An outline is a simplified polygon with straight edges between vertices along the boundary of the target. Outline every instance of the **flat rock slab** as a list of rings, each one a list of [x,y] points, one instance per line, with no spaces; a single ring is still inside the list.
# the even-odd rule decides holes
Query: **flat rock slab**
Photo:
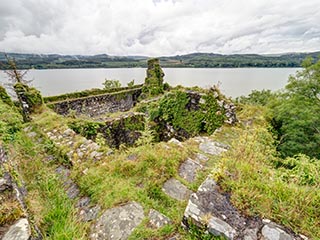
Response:
[[[95,225],[92,227],[90,237],[91,240],[126,240],[131,234],[136,227],[141,223],[144,218],[144,213],[143,209],[141,205],[135,202],[129,202],[128,204],[110,209],[106,210],[102,215],[97,221]]]
[[[206,165],[206,164],[209,159],[208,157],[200,153],[196,153],[195,156],[194,160],[198,163],[203,164],[201,165]]]
[[[203,152],[207,154],[214,155],[214,156],[219,155],[224,152],[227,151],[227,146],[223,144],[216,142],[210,141],[206,141],[199,144],[199,149]]]
[[[179,176],[186,180],[187,181],[191,183],[195,181],[196,175],[199,170],[203,168],[204,167],[200,164],[196,162],[189,158],[187,160],[180,165],[179,170]]]
[[[294,240],[294,238],[287,233],[277,225],[275,223],[271,222],[263,227],[261,231],[262,237],[263,240]]]
[[[172,198],[173,198],[180,201],[187,200],[192,192],[184,185],[177,180],[173,178],[170,179],[164,183],[162,190],[168,195]]]
[[[8,231],[4,236],[2,239],[3,240],[28,240],[31,236],[31,232],[28,220],[25,218],[21,218],[23,219],[18,220],[15,224],[10,227]]]
[[[86,207],[88,206],[81,208],[81,209],[79,213],[81,217],[82,220],[86,222],[89,222],[97,218],[98,214],[99,213],[101,209],[100,206],[96,205],[98,206],[90,207]]]
[[[171,220],[167,217],[161,213],[153,209],[151,209],[148,216],[149,218],[149,223],[152,227],[156,228],[160,228],[171,223]]]

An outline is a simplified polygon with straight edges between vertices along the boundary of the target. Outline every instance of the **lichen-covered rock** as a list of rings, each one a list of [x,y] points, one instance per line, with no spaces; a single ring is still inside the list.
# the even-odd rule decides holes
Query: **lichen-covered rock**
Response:
[[[222,236],[228,239],[234,239],[237,234],[236,230],[233,228],[227,223],[218,218],[214,217],[211,217],[208,223],[208,226],[207,226],[209,233],[213,234],[215,236]]]
[[[181,147],[183,146],[181,142],[175,138],[171,138],[168,142],[169,143],[171,143]]]
[[[156,228],[160,228],[171,223],[171,220],[167,217],[159,212],[153,209],[151,209],[148,216],[149,218],[149,223],[152,227]]]
[[[186,180],[187,181],[191,183],[192,182],[195,180],[197,172],[204,167],[200,164],[196,162],[189,158],[187,160],[180,165],[179,170],[179,176]]]
[[[181,201],[187,200],[192,192],[184,185],[177,180],[173,178],[170,179],[164,183],[162,190],[168,195],[172,198]]]
[[[199,188],[197,192],[191,195],[183,217],[182,225],[188,229],[192,225],[197,226],[216,236],[221,236],[227,239],[256,240],[303,240],[302,236],[295,234],[291,231],[284,228],[268,220],[263,220],[258,217],[251,218],[243,215],[232,206],[227,196],[222,193],[219,187],[214,180],[208,177]]]
[[[223,236],[229,239],[235,239],[238,235],[238,230],[243,229],[248,225],[250,225],[245,218],[241,217],[237,210],[229,203],[226,196],[222,195],[220,191],[218,186],[213,179],[207,178],[201,185],[196,193],[191,195],[187,206],[184,215],[182,224],[187,228],[192,224],[206,228],[208,232],[216,236]]]
[[[199,148],[201,151],[207,154],[214,155],[219,155],[224,152],[227,151],[227,147],[226,149],[225,145],[215,142],[211,141],[208,141],[200,143]]]
[[[93,240],[126,240],[131,234],[136,227],[141,223],[144,218],[144,213],[143,209],[141,205],[135,202],[130,202],[128,204],[106,210],[93,226],[91,230],[90,239]]]
[[[2,239],[3,240],[29,240],[29,239],[31,236],[31,232],[28,220],[25,218],[21,218],[21,219],[17,221],[14,225],[12,225]]]
[[[3,191],[8,190],[12,190],[12,183],[11,178],[9,174],[3,174],[5,175],[1,178],[0,179],[0,194]]]
[[[261,229],[262,240],[294,240],[294,238],[284,231],[281,227],[276,224],[272,222],[271,222],[267,224]]]

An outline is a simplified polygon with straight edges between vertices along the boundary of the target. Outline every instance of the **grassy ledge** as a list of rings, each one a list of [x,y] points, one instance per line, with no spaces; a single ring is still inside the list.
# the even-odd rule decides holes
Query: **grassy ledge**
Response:
[[[269,127],[264,117],[265,111],[263,107],[252,107],[246,106],[239,115],[239,118],[248,125],[234,128],[232,134],[228,135],[234,139],[231,143],[231,148],[220,160],[218,165],[213,169],[212,174],[220,184],[224,190],[231,193],[231,200],[234,205],[244,213],[251,216],[258,216],[271,219],[311,238],[316,239],[320,239],[320,178],[320,162],[303,155],[299,155],[292,158],[283,159],[279,158],[274,142],[274,138],[268,129]]]

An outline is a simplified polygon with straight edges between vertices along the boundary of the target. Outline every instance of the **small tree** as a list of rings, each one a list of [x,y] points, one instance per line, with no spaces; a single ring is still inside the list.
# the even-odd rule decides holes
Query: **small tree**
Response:
[[[105,79],[105,82],[103,84],[105,89],[120,88],[121,86],[121,84],[119,80],[113,80]]]
[[[29,114],[35,111],[35,109],[42,105],[43,101],[40,92],[34,88],[27,86],[32,81],[24,79],[28,71],[22,71],[17,69],[16,63],[14,59],[9,58],[7,54],[5,54],[6,59],[9,66],[9,70],[4,71],[7,75],[10,82],[10,87],[14,87],[13,88],[17,96],[18,100],[21,110],[24,122],[26,122],[30,120]]]
[[[287,85],[284,93],[272,107],[274,114],[273,124],[278,134],[280,143],[279,148],[280,152],[285,156],[292,156],[301,153],[303,153],[312,157],[320,158],[320,120],[319,116],[320,110],[320,61],[314,64],[308,58],[303,65],[304,69],[298,72],[295,76],[291,76]]]
[[[133,80],[127,83],[128,88],[129,87],[133,87],[135,83],[135,82],[134,78]]]

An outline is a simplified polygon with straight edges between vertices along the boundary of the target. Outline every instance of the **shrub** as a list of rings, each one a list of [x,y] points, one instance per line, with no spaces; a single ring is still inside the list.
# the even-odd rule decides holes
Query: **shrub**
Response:
[[[119,80],[111,80],[105,79],[104,84],[103,82],[104,88],[105,89],[120,88],[121,86],[121,84]]]

